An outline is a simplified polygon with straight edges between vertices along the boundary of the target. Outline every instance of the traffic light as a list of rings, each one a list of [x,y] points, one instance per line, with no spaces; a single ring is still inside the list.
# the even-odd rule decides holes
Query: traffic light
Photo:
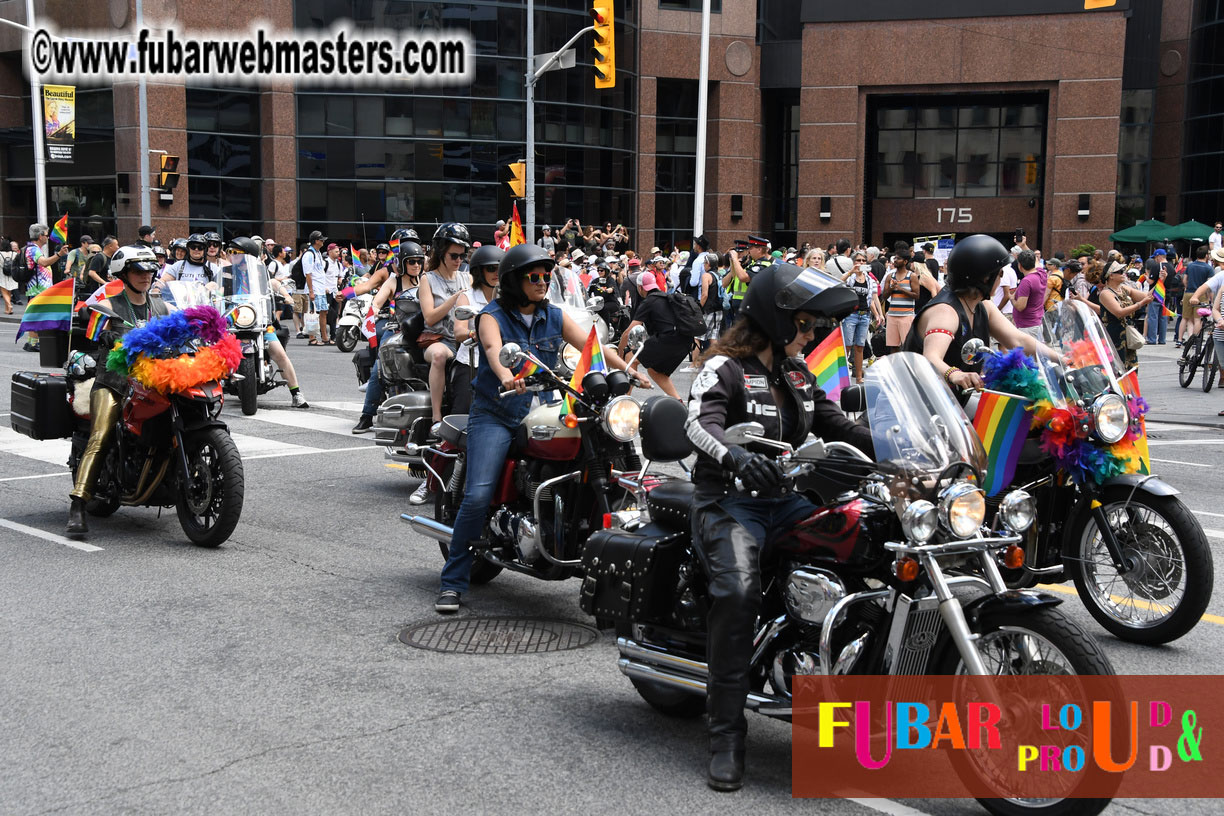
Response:
[[[160,155],[160,169],[158,182],[158,186],[163,193],[171,193],[177,185],[179,178],[179,174],[177,171],[179,157],[165,154]]]
[[[615,56],[613,4],[609,1],[596,3],[589,9],[594,22],[594,45],[592,49],[595,75],[595,87],[599,89],[615,87]]]
[[[525,194],[526,174],[525,161],[519,161],[508,166],[512,174],[512,179],[508,181],[513,193],[516,198],[524,198]]]

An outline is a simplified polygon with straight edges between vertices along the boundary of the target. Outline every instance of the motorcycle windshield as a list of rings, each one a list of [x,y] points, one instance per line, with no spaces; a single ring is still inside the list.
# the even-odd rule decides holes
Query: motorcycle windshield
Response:
[[[178,311],[197,306],[217,306],[214,295],[201,283],[175,280],[162,284],[161,296],[169,311]]]
[[[900,352],[879,359],[868,368],[865,380],[865,394],[876,459],[882,471],[895,476],[894,483],[911,494],[911,498],[924,497],[936,478],[951,465],[964,464],[973,468],[979,476],[985,471],[986,453],[968,418],[930,363],[919,354]]]
[[[560,307],[569,306],[579,309],[586,309],[585,291],[578,273],[564,267],[558,266],[553,269],[547,297],[549,302]]]
[[[256,310],[258,324],[265,325],[271,322],[271,300],[269,280],[265,265],[259,260],[249,255],[236,254],[232,259],[231,266],[222,269],[223,290],[227,299],[233,306],[248,305]]]
[[[1098,316],[1086,304],[1076,301],[1064,300],[1045,314],[1042,328],[1044,342],[1059,353],[1061,362],[1039,354],[1036,358],[1038,370],[1049,391],[1052,403],[1060,407],[1068,403],[1083,400],[1090,403],[1095,397],[1105,392],[1122,393],[1118,380],[1123,374],[1116,350]]]

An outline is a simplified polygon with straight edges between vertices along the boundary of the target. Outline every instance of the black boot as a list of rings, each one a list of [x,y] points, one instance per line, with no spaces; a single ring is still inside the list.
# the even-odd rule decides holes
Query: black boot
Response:
[[[709,787],[719,792],[732,792],[740,789],[743,783],[744,763],[744,748],[712,752],[710,757],[707,780]]]
[[[707,707],[711,740],[707,782],[712,789],[720,791],[734,791],[740,788],[743,781],[746,728],[744,708],[746,693],[739,685],[711,682],[707,692]]]
[[[76,497],[72,497],[70,507],[66,532],[68,537],[79,538],[84,537],[88,532],[88,525],[86,520],[85,507],[86,501]]]

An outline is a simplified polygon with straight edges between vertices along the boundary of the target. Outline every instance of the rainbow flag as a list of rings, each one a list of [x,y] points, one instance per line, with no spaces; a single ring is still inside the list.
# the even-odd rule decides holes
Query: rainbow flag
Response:
[[[528,356],[523,363],[514,378],[516,380],[524,379],[540,371],[543,368],[533,359]]]
[[[578,393],[582,392],[582,380],[589,372],[606,372],[607,368],[603,357],[602,348],[599,342],[596,327],[592,326],[578,363],[569,384],[571,389]],[[574,397],[566,393],[560,415],[562,417],[573,412]]]
[[[92,341],[99,341],[109,320],[108,316],[97,311],[92,311],[86,327],[86,336]]]
[[[1166,304],[1166,298],[1164,281],[1160,281],[1153,287],[1152,292],[1154,298],[1161,306],[1165,316],[1174,316],[1174,312],[1170,310]]]
[[[389,242],[389,246],[392,254],[396,254],[400,243],[400,238],[392,238]]]
[[[805,361],[809,370],[816,376],[818,387],[825,391],[827,397],[831,400],[837,401],[841,391],[850,384],[850,375],[841,330],[834,330],[809,354]]]
[[[350,243],[350,256],[355,273],[360,275],[365,274],[367,269],[366,265],[361,262],[357,248]]]
[[[513,247],[525,243],[524,233],[520,217],[517,208],[517,201],[513,205],[510,229],[510,246]]]
[[[68,215],[64,214],[59,220],[57,220],[51,230],[51,236],[57,239],[62,246],[68,243],[68,236],[67,232],[68,224]]]
[[[1019,456],[1024,444],[1030,424],[1030,418],[1026,409],[1029,402],[1019,397],[991,391],[983,391],[973,421],[974,428],[982,442],[988,457],[986,472],[983,476],[983,488],[987,496],[994,496],[1003,490],[1013,479]]]
[[[15,336],[17,338],[27,331],[69,330],[71,324],[73,311],[74,278],[68,278],[47,288],[29,300]]]
[[[1133,444],[1140,458],[1140,473],[1145,474],[1151,473],[1150,466],[1150,452],[1146,432],[1146,422],[1144,417],[1140,417],[1140,432],[1136,437]],[[1130,371],[1119,380],[1119,384],[1126,397],[1141,398],[1139,386],[1137,368]]]

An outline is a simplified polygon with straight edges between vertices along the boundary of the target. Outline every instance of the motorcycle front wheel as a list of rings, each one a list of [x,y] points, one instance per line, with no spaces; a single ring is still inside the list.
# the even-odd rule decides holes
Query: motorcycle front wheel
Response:
[[[442,480],[442,488],[434,494],[434,518],[441,523],[453,527],[463,495],[462,478],[459,488],[452,493],[447,489],[457,461],[450,458],[438,472]],[[491,581],[503,571],[502,567],[491,563],[480,557],[473,557],[470,571],[469,580],[472,585],[481,585]],[[449,559],[450,542],[438,540],[440,551],[444,560]]]
[[[352,326],[337,327],[336,336],[336,345],[338,350],[343,353],[351,353],[356,348],[360,333],[358,327]]]
[[[240,362],[237,373],[244,378],[237,383],[237,387],[242,413],[247,416],[254,415],[257,410],[258,382],[258,372],[254,357],[247,356]]]
[[[978,648],[988,672],[994,675],[1114,675],[1114,670],[1106,655],[1086,631],[1056,608],[1043,607],[1021,612],[1007,611],[983,616],[976,631]],[[1111,798],[1005,798],[995,799],[977,798],[978,802],[989,812],[998,816],[1096,816],[1111,802]],[[989,777],[995,772],[989,765],[991,752],[958,752],[957,773]],[[938,674],[970,674],[957,650],[953,648],[947,651],[934,671]]]
[[[202,547],[217,547],[231,535],[240,518],[244,497],[244,475],[242,461],[234,441],[224,429],[214,427],[183,437],[189,468],[189,480],[184,484],[181,475],[176,506],[178,518],[185,533],[192,543]]]
[[[1106,629],[1122,640],[1150,645],[1168,643],[1186,634],[1198,622],[1209,603],[1213,587],[1213,558],[1200,524],[1177,496],[1157,496],[1121,486],[1108,488],[1100,498],[1107,519],[1130,569],[1121,574],[1114,565],[1094,519],[1088,515],[1086,526],[1074,539],[1079,545],[1079,553],[1069,553],[1068,567],[1079,594],[1091,615]]]

